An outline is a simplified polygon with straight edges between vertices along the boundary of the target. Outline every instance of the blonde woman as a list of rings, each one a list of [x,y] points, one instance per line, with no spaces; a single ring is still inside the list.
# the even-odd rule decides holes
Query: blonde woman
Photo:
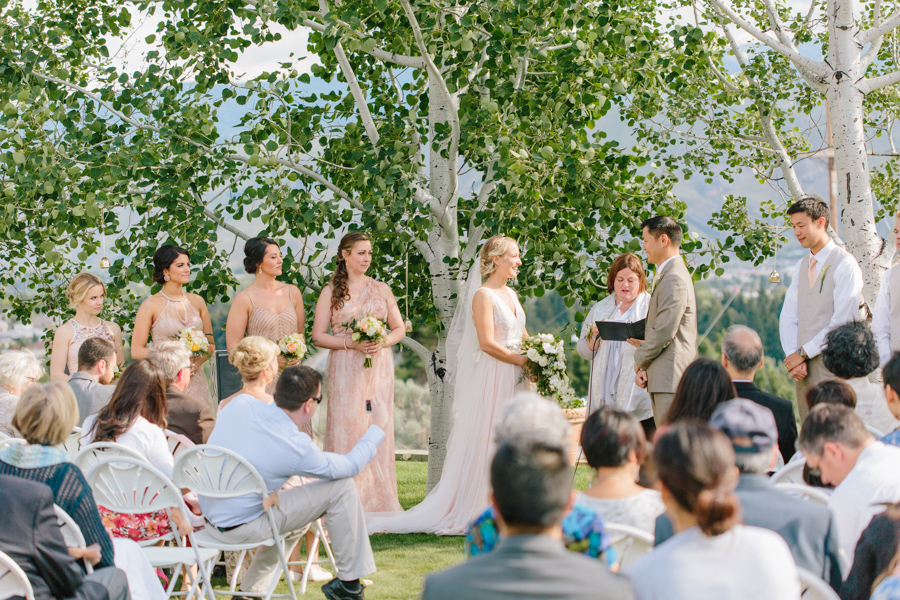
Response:
[[[516,277],[521,263],[519,246],[511,237],[493,236],[483,244],[478,260],[470,271],[465,291],[461,296],[448,335],[447,350],[449,375],[455,379],[454,410],[457,416],[448,443],[442,478],[421,504],[398,516],[368,519],[367,526],[369,533],[387,532],[398,533],[423,532],[444,535],[461,535],[470,521],[489,503],[489,464],[494,452],[492,429],[504,403],[526,385],[521,374],[526,358],[509,349],[510,343],[521,341],[526,334],[524,312],[516,294],[507,284]]]
[[[100,337],[112,343],[116,349],[116,362],[121,366],[124,362],[124,352],[121,328],[113,322],[105,321],[98,316],[102,310],[106,295],[105,285],[98,276],[83,271],[72,279],[66,291],[70,306],[76,311],[74,317],[59,327],[54,335],[50,363],[50,376],[52,381],[67,381],[78,369],[77,357],[79,348],[87,339]]]
[[[12,423],[14,415],[19,398],[25,390],[39,380],[44,374],[43,368],[31,351],[23,349],[24,350],[9,350],[0,355],[0,433],[13,437],[21,437]]]
[[[224,399],[219,405],[219,411],[223,410],[235,398],[242,395],[248,395],[267,404],[272,404],[275,400],[268,390],[276,380],[279,372],[278,358],[280,354],[278,346],[268,338],[261,336],[249,336],[240,340],[229,356],[229,361],[240,373],[242,381],[242,387],[239,391]]]

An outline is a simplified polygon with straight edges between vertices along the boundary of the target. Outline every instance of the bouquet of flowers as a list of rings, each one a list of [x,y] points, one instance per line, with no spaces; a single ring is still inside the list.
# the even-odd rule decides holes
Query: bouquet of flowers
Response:
[[[582,402],[575,394],[571,387],[567,373],[567,369],[564,343],[550,334],[537,334],[525,338],[520,342],[511,344],[510,348],[528,359],[524,369],[527,376],[536,384],[538,393],[555,401],[564,409],[581,407]]]
[[[351,339],[356,342],[365,341],[383,342],[385,340],[389,330],[386,324],[375,317],[371,316],[352,322],[343,324],[344,327],[351,332]],[[366,356],[364,363],[364,368],[370,368],[373,366],[371,356]]]
[[[303,358],[307,352],[307,346],[304,335],[300,333],[295,333],[286,336],[280,340],[278,344],[281,354],[286,360],[291,361]]]
[[[176,340],[182,343],[190,352],[192,358],[196,358],[209,355],[209,342],[205,334],[199,329],[189,327],[181,330],[177,333]]]

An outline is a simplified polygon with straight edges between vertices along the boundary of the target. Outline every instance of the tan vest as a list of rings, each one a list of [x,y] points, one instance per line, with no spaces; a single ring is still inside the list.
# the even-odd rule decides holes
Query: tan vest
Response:
[[[892,353],[900,352],[900,268],[893,267],[890,272],[888,283],[891,300],[890,313],[890,348]]]
[[[834,313],[834,304],[833,293],[835,286],[834,273],[837,265],[848,253],[840,247],[835,246],[830,253],[829,257],[821,267],[812,287],[809,285],[807,276],[810,256],[808,255],[802,259],[799,273],[798,292],[798,343],[801,347],[807,343],[821,331],[827,327]]]

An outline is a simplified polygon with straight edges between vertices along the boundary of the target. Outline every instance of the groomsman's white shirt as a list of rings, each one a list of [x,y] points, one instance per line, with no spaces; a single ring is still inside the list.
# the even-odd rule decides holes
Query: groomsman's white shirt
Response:
[[[874,307],[872,323],[872,328],[880,358],[880,366],[884,367],[891,357],[891,326],[890,322],[892,302],[890,291],[890,279],[894,266],[885,272],[882,277],[880,290]]]
[[[861,270],[855,259],[849,253],[836,264],[833,275],[836,284],[833,293],[834,312],[828,325],[803,346],[807,355],[811,358],[819,355],[824,347],[827,334],[837,327],[858,317],[860,300],[863,286],[863,280]],[[780,317],[780,338],[785,355],[789,355],[799,350],[798,337],[798,325],[799,321],[798,308],[799,303],[798,294],[799,278],[809,276],[801,271],[802,259],[795,268],[793,276],[785,298]],[[816,281],[821,275],[822,266],[829,258],[836,245],[830,240],[818,253],[813,255],[816,259]]]

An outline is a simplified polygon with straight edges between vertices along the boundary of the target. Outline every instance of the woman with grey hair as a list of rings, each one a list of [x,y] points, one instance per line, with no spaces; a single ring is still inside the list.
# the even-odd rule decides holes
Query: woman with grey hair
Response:
[[[13,437],[21,437],[19,433],[12,425],[12,421],[19,396],[31,385],[41,378],[44,373],[44,369],[31,351],[23,349],[21,350],[9,350],[0,355],[0,433]]]
[[[539,442],[568,449],[571,429],[569,423],[558,405],[533,392],[517,392],[505,405],[494,428],[494,443],[495,447],[507,442],[511,443],[522,442]]]

